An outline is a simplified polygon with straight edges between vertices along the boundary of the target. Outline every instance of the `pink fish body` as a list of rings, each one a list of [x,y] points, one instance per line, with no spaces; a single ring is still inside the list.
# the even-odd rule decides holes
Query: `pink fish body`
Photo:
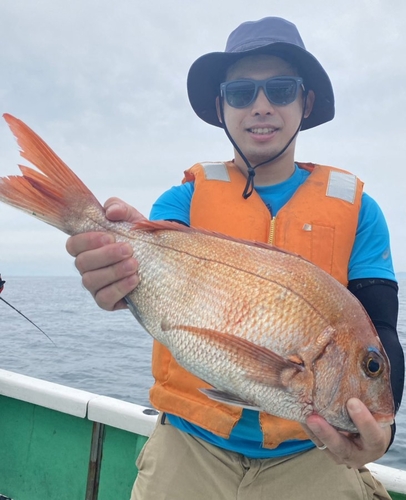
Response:
[[[238,240],[172,223],[143,221],[135,225],[108,221],[99,202],[81,181],[32,130],[19,120],[9,115],[4,115],[21,148],[21,155],[35,165],[39,170],[19,166],[23,175],[0,178],[0,200],[25,211],[71,235],[89,231],[108,231],[114,233],[116,241],[129,241],[139,262],[140,284],[126,299],[131,311],[144,328],[158,341],[167,346],[179,364],[202,380],[202,389],[209,397],[231,404],[238,404],[264,411],[277,416],[302,422],[311,414],[319,414],[335,427],[352,432],[357,431],[345,408],[347,399],[354,397],[361,399],[381,425],[392,424],[394,413],[389,361],[368,315],[354,296],[332,277],[311,263],[297,256],[266,245]]]

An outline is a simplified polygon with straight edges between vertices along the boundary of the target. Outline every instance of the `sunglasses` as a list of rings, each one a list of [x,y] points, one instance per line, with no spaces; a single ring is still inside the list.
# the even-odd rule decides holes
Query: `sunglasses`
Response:
[[[262,80],[258,80],[244,79],[225,82],[220,85],[221,97],[225,99],[230,106],[236,108],[243,108],[248,106],[256,100],[260,88],[262,88],[268,100],[273,104],[279,106],[285,106],[295,101],[300,87],[304,90],[303,79],[299,77],[287,76],[280,76]]]

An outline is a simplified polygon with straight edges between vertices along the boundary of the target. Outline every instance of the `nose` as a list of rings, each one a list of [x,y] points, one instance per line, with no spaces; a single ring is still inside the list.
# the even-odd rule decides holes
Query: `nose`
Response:
[[[252,105],[252,115],[270,115],[274,113],[274,108],[271,102],[269,101],[262,88],[260,88],[257,95],[255,100]]]

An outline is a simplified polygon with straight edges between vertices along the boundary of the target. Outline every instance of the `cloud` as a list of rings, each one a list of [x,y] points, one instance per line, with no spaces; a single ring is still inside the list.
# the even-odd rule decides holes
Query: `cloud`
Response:
[[[153,201],[165,189],[180,182],[184,170],[196,162],[232,158],[231,148],[222,131],[201,122],[190,108],[186,93],[186,74],[192,62],[205,52],[223,50],[228,33],[243,21],[274,15],[288,18],[298,26],[307,47],[322,63],[331,77],[336,95],[336,117],[333,122],[301,134],[297,149],[297,159],[334,165],[352,171],[365,181],[365,189],[383,207],[391,232],[396,271],[406,270],[404,214],[406,210],[405,187],[406,176],[403,160],[406,150],[404,138],[406,102],[404,54],[406,39],[403,24],[406,14],[406,4],[381,0],[345,1],[334,4],[319,0],[302,3],[292,0],[277,4],[261,1],[248,8],[246,2],[222,1],[191,2],[158,0],[150,3],[122,0],[113,4],[104,0],[73,0],[66,2],[20,0],[3,4],[0,22],[0,65],[2,72],[0,83],[0,110],[18,116],[35,129],[95,193],[101,201],[112,195],[122,197],[147,214]],[[53,253],[52,272],[66,272],[66,254],[61,242],[65,237],[13,210],[0,205],[0,271],[18,273],[48,274],[50,257]],[[20,160],[15,142],[4,123],[0,123],[0,176],[16,173],[16,165]]]

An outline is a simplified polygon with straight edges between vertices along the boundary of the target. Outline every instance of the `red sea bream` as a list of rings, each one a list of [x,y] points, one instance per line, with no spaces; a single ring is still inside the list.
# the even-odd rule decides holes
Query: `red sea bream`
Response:
[[[89,231],[108,231],[114,233],[116,241],[129,241],[139,262],[140,284],[127,298],[130,310],[146,330],[158,341],[167,346],[179,364],[202,380],[202,387],[209,397],[262,410],[277,416],[302,422],[311,414],[319,414],[335,427],[352,432],[357,432],[346,411],[346,401],[352,397],[360,398],[381,425],[387,425],[393,421],[394,408],[390,383],[390,364],[376,332],[366,312],[354,296],[332,277],[311,263],[297,256],[266,245],[238,240],[168,222],[152,222],[145,220],[135,225],[107,220],[102,206],[84,184],[38,136],[21,121],[9,115],[4,115],[21,148],[21,156],[36,166],[37,170],[20,166],[22,175],[0,178],[0,200],[25,211],[71,235]]]

